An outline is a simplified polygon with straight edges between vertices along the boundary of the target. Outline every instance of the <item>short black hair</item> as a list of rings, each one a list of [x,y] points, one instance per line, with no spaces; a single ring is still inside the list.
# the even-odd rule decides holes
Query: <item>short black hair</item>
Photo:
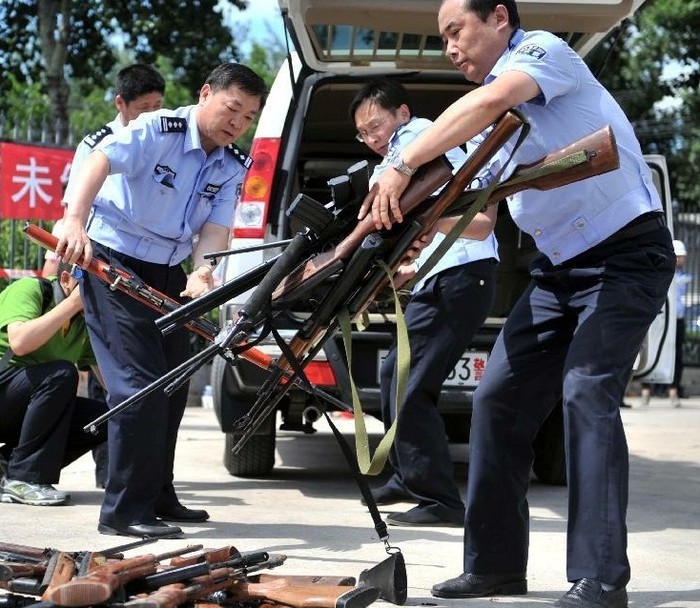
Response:
[[[488,17],[499,4],[505,6],[509,15],[509,24],[515,29],[520,28],[520,20],[516,0],[463,0],[463,10],[468,11],[475,12],[484,23]],[[442,0],[443,4],[447,0]]]
[[[155,92],[163,94],[165,90],[165,82],[161,74],[154,67],[144,64],[133,64],[120,70],[117,75],[115,86],[115,95],[121,96],[125,102],[129,103],[141,96]]]
[[[213,92],[224,90],[235,85],[250,95],[259,97],[261,108],[265,103],[267,96],[267,89],[264,81],[256,72],[243,64],[230,62],[220,64],[210,73],[205,82],[210,86]]]
[[[380,107],[393,112],[402,105],[406,104],[411,112],[411,106],[408,92],[402,84],[394,80],[384,79],[377,79],[368,82],[357,92],[350,104],[349,109],[350,118],[354,121],[357,110],[360,105],[367,100],[371,100]]]

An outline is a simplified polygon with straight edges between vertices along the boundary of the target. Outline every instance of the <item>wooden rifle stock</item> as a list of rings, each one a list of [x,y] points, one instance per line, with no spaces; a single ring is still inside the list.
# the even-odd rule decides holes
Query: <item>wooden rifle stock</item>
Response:
[[[238,581],[228,589],[228,594],[232,599],[242,602],[253,600],[271,601],[295,608],[364,608],[379,598],[379,590],[373,587],[360,586],[355,587],[312,584],[303,586],[292,585],[282,579],[274,582],[252,583],[244,581]]]
[[[210,564],[218,563],[230,560],[241,556],[240,552],[233,546],[225,546],[217,549],[206,549],[188,556],[177,556],[172,558],[169,563],[169,567],[182,567],[204,562]]]
[[[615,170],[619,167],[619,156],[614,134],[610,126],[606,126],[530,164],[521,164],[516,166],[510,177],[496,187],[489,196],[487,204],[492,204],[526,189],[548,190],[568,185],[581,180]],[[483,189],[468,190],[460,195],[454,207],[448,210],[447,215],[461,214],[466,206],[475,201]],[[585,161],[557,171],[550,172],[546,170],[577,155],[583,155]]]
[[[58,551],[52,557],[47,567],[40,589],[44,589],[40,599],[52,601],[51,596],[63,585],[69,582],[73,577],[76,571],[76,566],[72,555],[66,552]]]

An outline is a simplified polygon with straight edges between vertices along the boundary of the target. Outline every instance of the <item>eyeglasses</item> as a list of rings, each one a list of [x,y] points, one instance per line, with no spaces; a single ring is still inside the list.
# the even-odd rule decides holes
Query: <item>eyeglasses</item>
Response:
[[[374,124],[370,125],[367,129],[361,129],[356,133],[355,138],[358,142],[363,143],[369,138],[380,130],[384,125],[389,118],[389,115],[385,115],[384,117],[375,120]]]

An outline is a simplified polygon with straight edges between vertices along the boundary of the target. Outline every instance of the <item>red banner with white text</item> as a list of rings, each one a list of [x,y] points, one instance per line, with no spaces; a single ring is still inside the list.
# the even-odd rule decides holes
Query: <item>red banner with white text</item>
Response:
[[[45,146],[0,142],[0,217],[12,219],[39,220],[55,220],[61,218],[64,210],[61,205],[62,192],[67,182],[74,152],[70,150]]]

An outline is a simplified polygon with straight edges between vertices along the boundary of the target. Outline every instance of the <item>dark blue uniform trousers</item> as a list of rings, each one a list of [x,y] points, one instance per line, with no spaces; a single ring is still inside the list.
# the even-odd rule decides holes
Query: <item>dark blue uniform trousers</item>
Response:
[[[535,259],[531,268],[531,283],[510,314],[487,365],[482,382],[476,390],[470,440],[470,459],[465,522],[464,571],[479,574],[525,573],[528,555],[528,503],[526,497],[533,458],[532,440],[563,390],[568,488],[567,577],[571,582],[586,577],[621,587],[630,580],[630,568],[627,556],[628,451],[619,408],[634,362],[649,326],[665,301],[676,263],[667,228],[659,228],[634,238],[610,239],[565,263],[554,267],[543,255]]]
[[[103,443],[107,437],[103,428],[97,435],[86,434],[82,429],[86,424],[106,412],[106,406],[101,402],[76,396],[78,384],[78,371],[73,363],[62,359],[45,363],[6,369],[0,382],[0,442],[4,443],[3,452],[8,458],[7,478],[38,484],[53,484],[58,482],[61,469],[94,447]]]
[[[187,383],[169,398],[160,389],[111,418],[108,423],[108,478],[99,522],[109,525],[151,524],[156,521],[155,509],[173,505],[177,499],[173,487],[173,467],[177,432],[186,406],[187,388]],[[113,408],[181,363],[189,356],[188,330],[180,329],[164,338],[154,323],[160,314],[119,290],[112,291],[107,284],[87,272],[81,284],[86,320],[91,340],[107,389],[108,408]],[[138,277],[155,289],[176,299],[187,283],[182,267],[143,262],[94,243],[94,256]]]
[[[464,506],[460,492],[453,478],[453,468],[443,421],[437,407],[443,383],[462,355],[473,336],[486,319],[494,298],[496,260],[489,259],[472,262],[445,270],[430,278],[419,292],[414,294],[405,311],[411,354],[411,366],[404,400],[400,410],[395,439],[390,452],[389,460],[393,472],[385,487],[412,494],[418,501],[419,508],[447,521],[462,521]],[[394,343],[381,368],[381,404],[384,423],[387,428],[395,416],[396,376],[395,372],[396,348]]]

